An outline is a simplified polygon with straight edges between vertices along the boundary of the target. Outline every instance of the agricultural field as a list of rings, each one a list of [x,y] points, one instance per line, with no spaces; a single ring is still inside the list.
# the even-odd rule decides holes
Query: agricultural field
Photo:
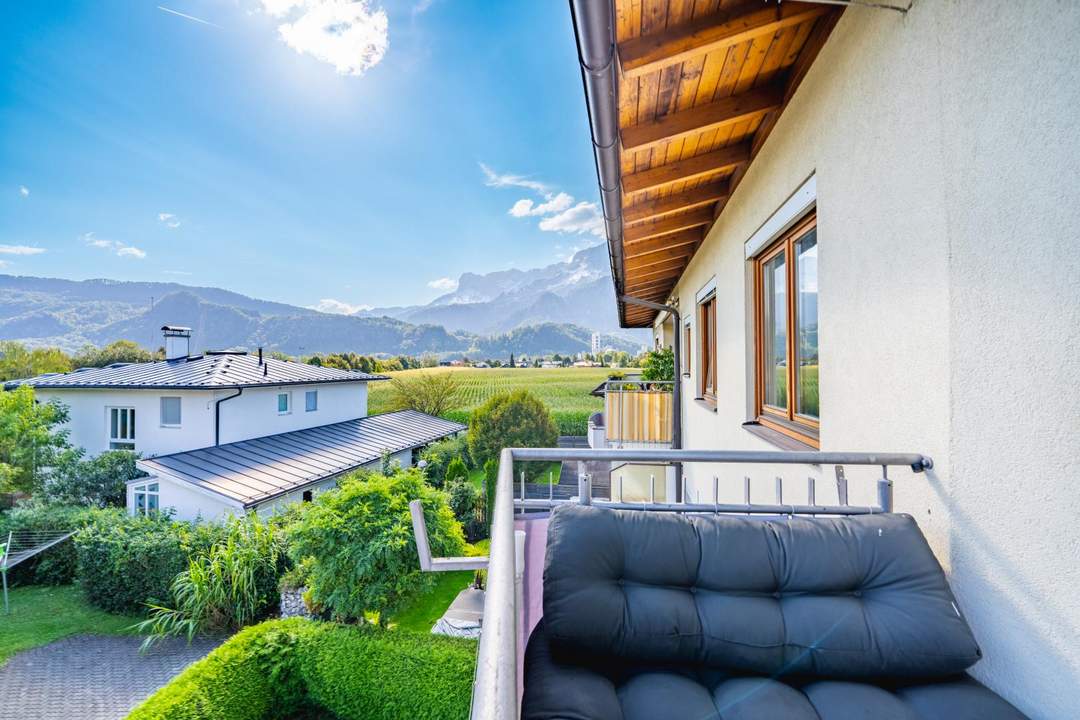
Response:
[[[592,413],[602,410],[602,399],[589,394],[614,371],[610,368],[523,368],[519,369],[501,368],[454,368],[440,367],[387,373],[390,377],[407,376],[423,373],[454,373],[461,385],[460,406],[446,415],[450,419],[466,422],[470,412],[496,393],[521,389],[528,389],[549,407],[562,435],[586,435],[588,418]],[[387,411],[390,397],[390,382],[376,382],[369,385],[369,413],[376,414]]]

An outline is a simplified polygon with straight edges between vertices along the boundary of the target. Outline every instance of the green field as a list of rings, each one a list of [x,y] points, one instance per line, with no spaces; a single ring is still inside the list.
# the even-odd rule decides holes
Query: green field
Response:
[[[453,372],[461,384],[460,406],[447,417],[467,423],[468,413],[496,393],[521,389],[527,389],[545,403],[551,411],[562,435],[585,435],[587,428],[588,416],[603,409],[602,399],[588,394],[612,373],[612,368],[492,369],[462,368],[434,368],[386,373],[392,377],[414,375],[418,373]],[[390,382],[378,382],[370,384],[369,413],[374,414],[389,411]]]

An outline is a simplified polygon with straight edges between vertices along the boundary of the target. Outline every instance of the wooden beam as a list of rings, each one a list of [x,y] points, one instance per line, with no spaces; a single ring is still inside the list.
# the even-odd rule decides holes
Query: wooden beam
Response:
[[[635,288],[633,290],[627,289],[626,294],[636,297],[650,293],[660,294],[664,296],[668,295],[675,284],[675,280],[666,279],[654,282],[651,282]]]
[[[689,245],[661,250],[651,253],[628,259],[624,263],[624,267],[627,273],[632,273],[647,268],[652,268],[658,266],[666,266],[681,267],[674,262],[678,261],[684,264],[697,248],[693,245]]]
[[[734,169],[750,160],[750,143],[744,142],[706,153],[627,175],[623,179],[623,190],[626,195],[654,189],[670,183],[691,180]]]
[[[671,264],[670,267],[658,266],[642,269],[632,273],[632,277],[627,278],[633,281],[634,287],[642,281],[649,279],[676,279],[683,273],[687,260],[678,260]]]
[[[755,120],[781,105],[784,97],[784,87],[777,83],[720,99],[714,102],[663,116],[654,120],[620,130],[623,151],[637,151],[651,148],[666,142],[683,138],[689,135],[712,130],[723,130],[741,122]]]
[[[624,207],[623,212],[624,226],[661,217],[692,208],[709,205],[728,196],[728,181],[718,181],[710,183],[676,194]]]
[[[633,243],[660,236],[667,235],[711,224],[714,218],[711,207],[701,207],[686,213],[671,216],[644,224],[640,224],[624,229],[623,235],[624,243]],[[696,229],[697,234],[701,236],[701,231]]]
[[[624,258],[627,259],[655,252],[659,250],[700,243],[705,235],[700,228],[691,228],[691,229],[638,242],[624,243]]]
[[[619,45],[618,54],[623,77],[635,78],[700,55],[728,48],[761,35],[772,34],[784,28],[803,23],[828,11],[826,6],[794,2],[782,2],[772,6],[762,7],[761,1],[754,1],[728,12],[714,13],[660,32],[628,40]]]

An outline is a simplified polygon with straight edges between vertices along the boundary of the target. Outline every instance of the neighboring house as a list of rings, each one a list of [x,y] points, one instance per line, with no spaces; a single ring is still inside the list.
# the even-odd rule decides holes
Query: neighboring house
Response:
[[[608,24],[578,26],[585,80],[617,294],[675,308],[675,313],[622,298],[617,305],[623,328],[652,328],[658,346],[681,345],[682,445],[690,449],[757,450],[918,451],[934,457],[933,471],[895,479],[895,509],[915,517],[945,569],[985,654],[973,674],[1034,718],[1080,717],[1080,654],[1073,639],[1080,622],[1075,549],[1080,546],[1075,481],[1080,474],[1080,408],[1074,387],[1080,370],[1079,197],[1080,4],[1073,2],[894,2],[896,9],[784,2],[770,11],[733,5],[715,14],[692,3],[659,3],[648,13],[632,0],[615,0],[618,59],[611,70]],[[681,498],[712,503],[718,474],[721,502],[742,502],[744,490],[739,470],[687,463]],[[819,504],[837,500],[832,468],[806,466],[805,476],[818,478]],[[749,494],[773,497],[772,477],[757,472]],[[784,502],[804,502],[804,490],[784,496]]]
[[[129,486],[128,503],[132,512],[171,507],[181,519],[217,517],[227,510],[258,508],[289,498],[310,498],[310,492],[327,487],[341,473],[377,462],[387,452],[404,466],[412,465],[413,451],[437,439],[462,431],[465,427],[417,413],[398,413],[367,419],[367,382],[385,380],[383,376],[279,360],[245,352],[226,351],[189,355],[190,329],[179,326],[164,326],[166,360],[147,363],[122,363],[14,381],[6,386],[32,385],[39,401],[58,400],[70,408],[70,441],[93,455],[111,449],[129,449],[141,455],[140,467],[155,477]],[[250,455],[250,461],[270,463],[254,471],[225,453],[206,460],[205,452],[228,447]],[[264,458],[261,444],[272,439],[273,446]],[[275,462],[295,460],[284,473]],[[238,485],[248,485],[247,495],[234,490]],[[275,488],[264,482],[267,477],[275,478]]]

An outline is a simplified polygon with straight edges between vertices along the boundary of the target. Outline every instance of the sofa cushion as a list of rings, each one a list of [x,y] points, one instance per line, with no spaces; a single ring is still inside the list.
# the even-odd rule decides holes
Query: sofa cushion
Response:
[[[621,660],[585,656],[551,643],[542,620],[528,642],[525,659],[525,680],[521,716],[523,720],[656,720],[660,718],[691,718],[695,720],[897,720],[1025,720],[1025,716],[1000,697],[964,674],[933,681],[922,680],[878,685],[864,682],[737,675],[715,670],[677,665],[634,664]]]
[[[704,515],[694,517],[563,504],[551,514],[544,578],[544,616],[548,632],[555,643],[634,661],[692,663],[734,671],[768,674],[803,674],[831,678],[932,677],[962,672],[980,658],[978,646],[956,603],[940,567],[913,519],[907,515],[885,514],[846,517],[761,519],[742,516]]]

